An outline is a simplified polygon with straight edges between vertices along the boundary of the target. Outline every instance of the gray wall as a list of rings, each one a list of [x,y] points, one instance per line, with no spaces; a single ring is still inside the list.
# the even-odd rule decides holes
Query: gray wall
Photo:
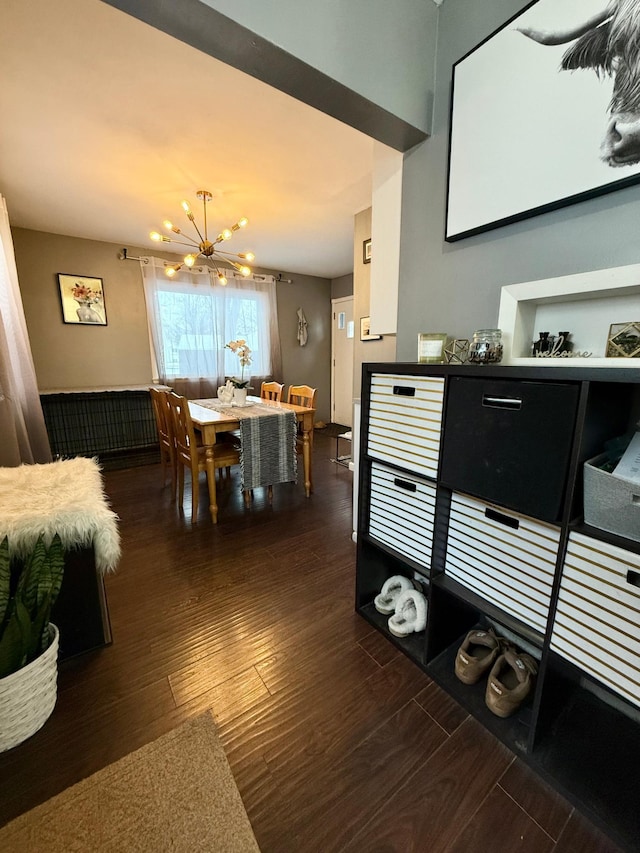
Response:
[[[432,136],[405,156],[403,195],[398,337],[398,360],[416,361],[416,336],[419,331],[442,330],[456,337],[469,337],[474,329],[496,326],[501,286],[505,285],[640,262],[640,239],[638,235],[640,186],[625,189],[450,244],[444,242],[450,85],[452,64],[525,6],[523,0],[485,0],[480,4],[462,0],[446,0],[440,10],[437,58],[435,111]]]
[[[261,0],[204,0],[208,6],[227,16],[418,128],[428,130],[432,100],[433,71],[437,28],[437,6],[430,0],[324,0],[278,0],[272,3]]]
[[[285,383],[285,394],[290,384],[305,384],[318,389],[316,400],[317,411],[316,420],[330,422],[331,304],[331,284],[329,280],[295,274],[287,274],[283,276],[292,279],[293,284],[279,283],[277,293],[279,322],[283,363],[283,376],[277,380]],[[300,347],[297,338],[298,321],[297,308],[302,308],[307,321],[308,341],[304,347]]]
[[[335,299],[347,297],[353,295],[354,291],[354,277],[352,273],[331,280],[331,298]]]
[[[21,292],[39,389],[47,390],[148,384],[153,380],[146,313],[140,268],[137,262],[117,259],[122,247],[108,243],[14,228],[12,233]],[[283,273],[283,278],[291,278],[294,284],[277,283],[277,298],[283,361],[283,376],[275,378],[288,384],[308,384],[318,388],[318,419],[329,421],[330,399],[331,306],[331,282],[327,279]],[[103,278],[108,326],[86,326],[63,323],[57,278],[59,272]],[[306,348],[299,348],[296,337],[297,321],[296,308],[303,307],[309,323],[309,340]],[[129,255],[148,254],[148,250],[128,246]],[[154,251],[155,255],[175,260],[175,255]],[[256,271],[278,275],[269,270],[261,269]]]

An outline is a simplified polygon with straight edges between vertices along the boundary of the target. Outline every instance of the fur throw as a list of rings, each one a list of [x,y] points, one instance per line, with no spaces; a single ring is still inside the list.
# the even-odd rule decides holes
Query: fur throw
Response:
[[[120,545],[116,514],[109,508],[103,492],[102,478],[97,460],[78,457],[46,464],[24,465],[12,468],[0,467],[0,541],[7,535],[11,555],[25,557],[43,533],[47,545],[56,533],[60,536],[63,547],[67,550],[93,546],[97,569],[103,573],[114,570],[120,557]]]

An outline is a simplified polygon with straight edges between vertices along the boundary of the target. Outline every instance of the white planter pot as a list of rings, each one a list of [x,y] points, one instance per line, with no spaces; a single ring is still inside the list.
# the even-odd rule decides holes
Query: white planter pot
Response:
[[[234,390],[234,401],[235,405],[240,406],[246,406],[247,388],[239,388],[235,387]]]
[[[47,649],[37,658],[18,671],[0,679],[0,752],[5,751],[21,743],[41,728],[52,713],[57,699],[57,665],[59,634],[57,627],[50,623],[49,628],[51,640]]]

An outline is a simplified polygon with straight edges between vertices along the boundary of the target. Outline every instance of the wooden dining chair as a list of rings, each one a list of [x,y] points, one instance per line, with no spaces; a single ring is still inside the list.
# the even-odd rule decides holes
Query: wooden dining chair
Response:
[[[291,385],[289,388],[286,403],[312,408],[315,406],[315,401],[317,390],[306,385]]]
[[[155,419],[159,443],[163,478],[163,485],[166,485],[167,475],[167,468],[169,468],[171,479],[172,495],[175,499],[176,489],[176,455],[171,412],[168,401],[168,391],[151,387],[149,390]]]
[[[189,410],[187,399],[171,392],[168,396],[168,402],[171,413],[175,440],[178,492],[179,505],[183,506],[184,490],[184,469],[189,469],[191,473],[192,489],[192,509],[191,520],[194,524],[197,518],[199,498],[199,474],[203,471],[207,472],[206,463],[206,453],[205,448],[197,444],[194,427]],[[214,460],[215,469],[227,468],[240,463],[240,453],[231,443],[221,443],[215,445]]]
[[[311,387],[307,385],[290,385],[288,391],[286,403],[292,404],[309,408],[314,408],[315,404],[317,389]],[[297,429],[296,449],[299,454],[303,454],[304,441],[302,427],[298,422]],[[313,450],[313,441],[314,433],[312,429],[309,435],[310,452]],[[311,490],[314,486],[311,482]]]
[[[277,402],[281,401],[284,384],[278,383],[274,381],[261,383],[260,396],[263,399],[271,400]]]

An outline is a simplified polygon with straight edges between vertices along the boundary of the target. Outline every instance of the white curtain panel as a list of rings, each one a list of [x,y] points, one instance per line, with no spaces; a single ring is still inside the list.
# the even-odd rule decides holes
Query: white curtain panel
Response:
[[[274,276],[256,275],[245,278],[225,269],[226,286],[220,285],[216,270],[205,265],[181,270],[169,279],[164,270],[171,262],[159,258],[145,257],[140,259],[153,357],[158,379],[186,397],[193,399],[216,396],[217,389],[229,377],[241,378],[241,367],[238,357],[224,346],[227,342],[241,338],[246,340],[252,352],[252,364],[245,368],[243,377],[258,394],[261,381],[282,376],[281,353],[277,314],[276,285]]]
[[[49,463],[52,458],[42,411],[19,285],[12,238],[6,201],[0,195],[0,436],[0,466],[11,467],[26,463]]]

